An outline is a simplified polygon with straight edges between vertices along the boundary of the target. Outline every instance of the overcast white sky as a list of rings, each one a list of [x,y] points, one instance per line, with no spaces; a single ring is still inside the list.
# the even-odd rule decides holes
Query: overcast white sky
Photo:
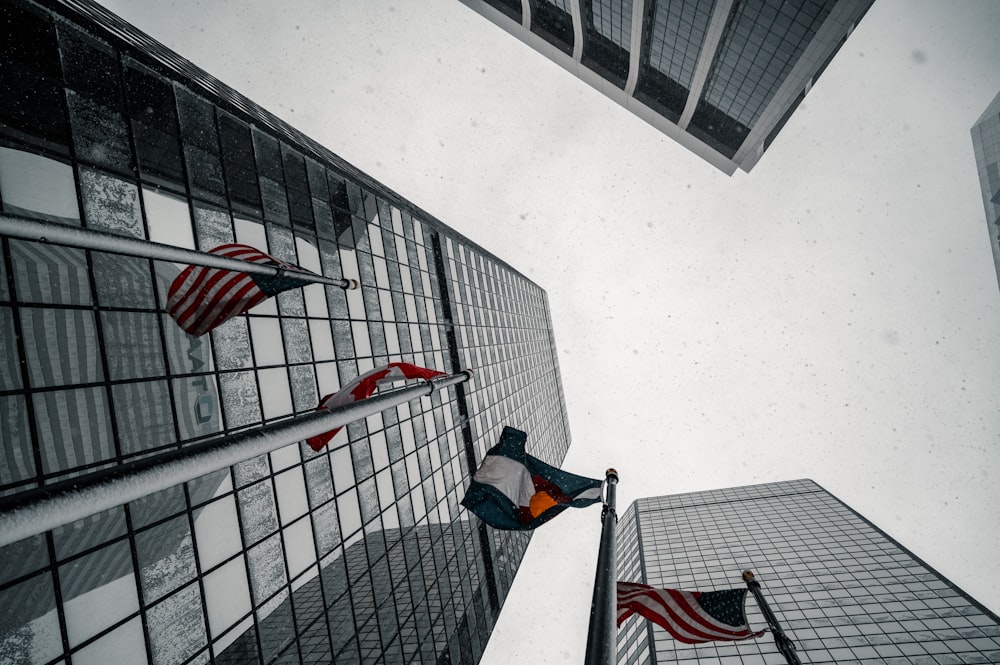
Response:
[[[566,470],[600,478],[607,465],[618,468],[620,513],[634,498],[804,477],[816,480],[992,609],[1000,612],[1000,407],[1000,293],[991,257],[969,129],[1000,88],[1000,3],[878,0],[753,172],[727,177],[454,0],[251,2],[102,0],[109,8],[521,270],[549,293],[573,437]],[[537,531],[482,662],[582,662],[599,530],[599,509],[569,512]]]

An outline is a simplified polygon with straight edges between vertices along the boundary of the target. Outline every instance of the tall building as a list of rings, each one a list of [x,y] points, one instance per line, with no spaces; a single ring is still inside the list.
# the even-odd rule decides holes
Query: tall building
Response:
[[[364,286],[355,292],[316,284],[286,292],[199,338],[187,335],[165,314],[166,288],[183,266],[0,236],[0,503],[43,485],[315,410],[321,396],[377,365],[403,360],[449,372],[475,367],[476,378],[348,425],[320,454],[299,443],[0,549],[0,662],[22,664],[387,663],[474,663],[479,660],[529,540],[526,534],[489,531],[458,506],[471,473],[507,424],[529,432],[531,454],[558,465],[570,442],[546,293],[514,268],[90,0],[0,0],[0,216],[15,220],[29,218],[203,250],[237,240],[324,275],[355,278]]]
[[[708,591],[745,587],[740,573],[753,569],[769,605],[805,664],[940,665],[966,663],[1000,663],[1000,619],[869,521],[809,479],[640,499],[629,506],[618,526],[618,578],[668,588]],[[665,631],[638,617],[622,624],[618,639],[618,661],[621,665],[646,664],[782,665],[786,662],[768,633],[758,640],[687,645],[673,640]],[[754,631],[767,627],[753,597],[747,594],[747,620]]]
[[[461,0],[462,2],[730,176],[738,168],[750,172],[872,4],[874,0]]]
[[[1000,284],[1000,94],[998,94],[976,122],[971,129],[975,157],[979,176],[988,231],[999,284]]]

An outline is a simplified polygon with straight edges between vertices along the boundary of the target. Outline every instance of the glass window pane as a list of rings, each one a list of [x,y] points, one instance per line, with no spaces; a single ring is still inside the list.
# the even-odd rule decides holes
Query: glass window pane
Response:
[[[308,502],[306,494],[304,479],[301,466],[297,466],[275,476],[274,481],[277,496],[279,512],[282,524],[287,524],[308,512]]]
[[[205,602],[212,636],[216,638],[251,611],[250,595],[246,569],[242,557],[238,557],[203,578],[205,593]]]
[[[249,321],[251,336],[253,340],[254,356],[257,367],[285,364],[285,357],[279,320],[275,318],[258,316],[250,316]]]
[[[0,633],[0,654],[5,654],[14,663],[33,665],[45,663],[63,652],[52,581],[49,572],[31,578],[5,590],[0,590],[0,626],[5,627]]]
[[[287,371],[282,367],[272,369],[258,371],[258,376],[261,392],[261,399],[265,420],[293,413],[293,409]]]
[[[104,388],[87,388],[81,389],[40,393],[34,399],[36,426],[42,445],[43,470],[47,473],[68,470],[80,465],[108,459],[115,455],[110,423],[110,415]]]
[[[166,381],[149,381],[137,383],[117,384],[111,388],[116,407],[115,411],[122,454],[127,455],[171,444],[177,441],[168,388]]]
[[[202,570],[208,570],[240,551],[241,547],[240,533],[234,498],[231,494],[194,511],[194,523],[198,554]]]
[[[68,130],[63,109],[62,79],[56,35],[51,22],[44,14],[7,2],[4,7],[4,21],[0,23],[0,61],[5,65],[0,70],[0,132],[21,140],[28,138],[42,145],[64,151],[68,141]]]
[[[32,309],[21,310],[23,338],[32,387],[42,387],[74,384],[93,383],[102,380],[104,375],[99,353],[100,346],[97,341],[97,333],[93,312],[83,310],[57,309]]]
[[[5,432],[5,443],[0,464],[0,487],[35,477],[36,471],[33,455],[25,399],[20,395],[0,396],[0,431]]]
[[[287,583],[282,542],[277,533],[247,551],[247,557],[255,605],[261,603],[269,598]]]
[[[135,184],[90,168],[81,168],[79,173],[85,220],[88,227],[135,238],[144,238],[145,234],[140,209],[138,188]]]
[[[154,665],[179,665],[207,644],[207,639],[204,616],[200,594],[196,584],[192,584],[153,607],[147,610],[147,626]]]
[[[138,596],[128,544],[122,540],[94,553],[85,556],[61,567],[59,575],[70,646],[78,644],[138,610]],[[142,643],[141,633],[138,642]]]
[[[92,300],[84,250],[30,242],[11,240],[10,243],[17,296],[23,301],[77,305],[90,305]]]
[[[147,603],[151,603],[183,585],[194,578],[196,574],[190,531],[187,515],[182,515],[135,535],[135,543],[143,595]]]
[[[143,188],[143,196],[147,218],[149,225],[149,239],[155,242],[192,249],[196,249],[193,232],[190,209],[187,201],[159,190]]]
[[[313,536],[312,524],[309,519],[302,519],[283,531],[284,545],[290,577],[295,578],[316,562],[316,551]]]
[[[110,663],[135,663],[141,665],[148,663],[144,643],[141,621],[137,617],[73,654],[73,665],[106,665]]]
[[[114,380],[120,380],[162,376],[165,372],[162,346],[159,333],[158,316],[152,313],[114,312],[102,312],[101,317],[106,355],[108,359],[110,378]]]
[[[260,422],[262,417],[254,372],[231,372],[219,374],[219,380],[226,420],[227,428],[235,428]]]
[[[132,162],[121,91],[117,56],[112,48],[94,39],[67,23],[60,22],[58,28],[67,99],[73,131],[73,143],[78,158],[127,174],[131,171]]]
[[[210,375],[197,375],[172,381],[176,413],[179,429],[179,440],[184,441],[213,434],[221,431],[221,416],[217,389],[214,377]]]

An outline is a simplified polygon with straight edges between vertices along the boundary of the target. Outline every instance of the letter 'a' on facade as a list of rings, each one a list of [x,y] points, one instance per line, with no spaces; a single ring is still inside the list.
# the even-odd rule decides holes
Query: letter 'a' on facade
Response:
[[[183,333],[165,311],[167,289],[182,265],[0,236],[0,503],[42,486],[316,410],[319,399],[373,368],[398,360],[451,373],[473,367],[477,378],[348,425],[318,454],[301,442],[0,549],[0,662],[24,664],[391,663],[474,663],[479,661],[530,538],[528,533],[489,531],[459,506],[471,475],[506,423],[532,432],[528,452],[557,464],[564,458],[570,439],[546,293],[518,271],[225,85],[89,0],[0,0],[0,216],[79,227],[205,251],[224,243],[243,243],[315,273],[359,280],[355,291],[315,284],[286,291],[198,338]]]

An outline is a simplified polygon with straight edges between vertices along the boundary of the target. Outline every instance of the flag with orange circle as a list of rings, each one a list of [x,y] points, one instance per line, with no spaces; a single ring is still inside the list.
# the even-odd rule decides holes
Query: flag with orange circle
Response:
[[[527,433],[505,426],[498,444],[489,450],[473,478],[462,504],[486,523],[498,529],[513,530],[531,530],[550,520],[568,507],[584,507],[602,501],[601,489],[602,481],[572,474],[547,464],[526,453],[525,448]]]

